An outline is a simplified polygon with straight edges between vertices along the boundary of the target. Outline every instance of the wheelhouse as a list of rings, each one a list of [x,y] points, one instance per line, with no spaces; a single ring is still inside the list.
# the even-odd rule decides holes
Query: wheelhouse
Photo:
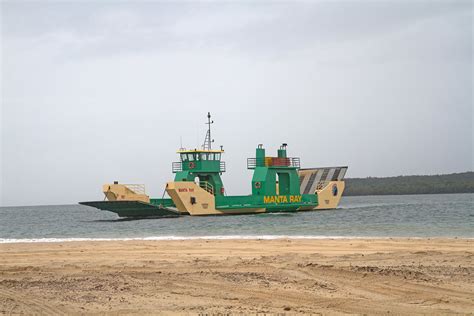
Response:
[[[220,161],[221,159],[221,155],[223,151],[186,151],[182,152],[178,152],[180,155],[180,161],[182,162],[199,161]]]

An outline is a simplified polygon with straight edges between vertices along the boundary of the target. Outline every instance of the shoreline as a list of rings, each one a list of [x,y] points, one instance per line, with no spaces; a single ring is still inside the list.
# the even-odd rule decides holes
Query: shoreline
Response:
[[[350,313],[441,314],[452,313],[467,314],[474,310],[472,294],[474,290],[474,240],[458,238],[387,238],[380,239],[255,239],[227,239],[96,241],[86,241],[43,243],[0,243],[0,314],[56,314],[99,313],[122,314],[185,313],[318,313],[331,314]]]
[[[444,236],[431,236],[427,237],[423,236],[342,236],[333,236],[315,235],[311,236],[297,235],[237,235],[211,235],[209,236],[160,236],[138,237],[109,238],[95,237],[73,237],[29,238],[0,238],[0,245],[4,244],[53,243],[89,242],[112,242],[135,241],[167,241],[220,240],[258,240],[344,240],[429,240],[474,240],[474,237]]]

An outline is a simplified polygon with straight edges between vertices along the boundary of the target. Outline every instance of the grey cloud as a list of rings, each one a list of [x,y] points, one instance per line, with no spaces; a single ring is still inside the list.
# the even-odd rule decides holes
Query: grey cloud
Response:
[[[225,145],[228,170],[224,179],[229,194],[248,194],[250,174],[245,168],[245,157],[253,155],[255,144],[264,143],[270,153],[282,142],[289,143],[290,154],[301,156],[304,166],[347,164],[351,167],[348,176],[386,176],[404,174],[428,174],[472,170],[472,6],[470,2],[382,2],[356,1],[352,2],[240,3],[166,3],[144,2],[119,4],[87,2],[2,2],[2,125],[2,205],[73,203],[80,200],[99,199],[101,183],[115,180],[144,183],[152,195],[161,195],[165,181],[172,179],[170,168],[181,138],[186,147],[198,147],[204,136],[203,120],[208,110],[215,114],[215,143]]]

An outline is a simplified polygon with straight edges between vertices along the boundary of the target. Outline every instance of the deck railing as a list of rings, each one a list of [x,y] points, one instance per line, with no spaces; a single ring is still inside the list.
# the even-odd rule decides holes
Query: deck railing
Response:
[[[300,168],[300,157],[267,157],[263,158],[247,158],[247,169],[254,169],[257,167],[291,167]]]
[[[182,162],[173,162],[172,165],[172,172],[174,173],[182,171]]]
[[[173,162],[172,165],[172,172],[174,173],[183,171],[183,166],[182,168],[183,162]],[[226,165],[224,161],[220,161],[219,164],[219,172],[225,172],[226,170]],[[187,161],[186,163],[188,163]]]
[[[199,184],[199,186],[205,190],[213,195],[214,195],[214,189],[213,187],[209,182],[205,181],[200,181]]]
[[[124,186],[133,192],[137,194],[146,194],[145,191],[145,185],[143,184],[123,184]]]

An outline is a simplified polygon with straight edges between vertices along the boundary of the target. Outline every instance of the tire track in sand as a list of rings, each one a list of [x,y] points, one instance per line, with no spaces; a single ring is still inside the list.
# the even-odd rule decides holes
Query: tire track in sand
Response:
[[[21,305],[22,311],[26,312],[26,314],[35,315],[64,315],[68,313],[64,310],[48,303],[44,301],[30,297],[26,297],[26,296],[14,291],[0,288],[0,296],[7,298],[14,301],[17,305]]]
[[[213,293],[215,298],[225,299],[225,296],[215,296],[216,293],[231,293],[237,296],[242,296],[238,300],[242,302],[248,300],[248,296],[253,300],[260,300],[263,302],[278,302],[278,305],[273,304],[272,308],[276,308],[287,305],[296,306],[300,308],[308,308],[312,310],[316,306],[322,310],[328,309],[331,305],[338,305],[343,301],[339,298],[333,298],[321,297],[314,295],[307,295],[303,296],[300,294],[281,290],[277,292],[275,289],[262,290],[253,288],[249,286],[239,286],[228,284],[205,282],[199,282],[188,280],[187,279],[185,284],[174,283],[173,286],[179,287],[180,289],[189,290],[190,286],[195,288],[205,295],[206,295],[206,291]],[[345,301],[353,301],[346,298]],[[251,306],[252,302],[249,302],[249,306]],[[355,299],[352,303],[356,303]],[[183,295],[187,295],[185,292]]]

